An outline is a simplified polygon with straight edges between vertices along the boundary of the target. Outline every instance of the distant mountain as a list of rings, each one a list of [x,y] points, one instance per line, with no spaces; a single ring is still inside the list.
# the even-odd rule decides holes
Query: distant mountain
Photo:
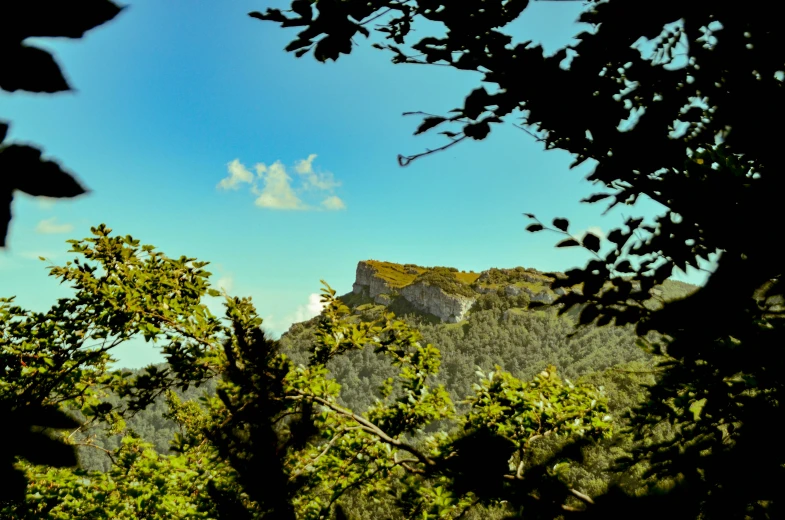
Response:
[[[492,268],[481,273],[460,271],[450,267],[423,267],[412,264],[402,264],[373,260],[358,262],[352,292],[342,297],[346,304],[363,312],[374,306],[382,306],[400,314],[418,314],[435,319],[442,323],[457,323],[465,320],[481,296],[494,293],[502,297],[513,297],[524,296],[524,300],[551,303],[558,296],[570,291],[580,291],[581,287],[550,289],[554,278],[535,269],[520,267],[505,269]],[[673,299],[685,296],[698,288],[681,282],[668,281],[653,291],[654,298]]]
[[[426,341],[441,349],[442,355],[442,371],[438,378],[450,392],[455,401],[460,401],[471,392],[477,368],[487,372],[498,365],[519,377],[530,378],[549,364],[555,364],[563,376],[574,378],[629,362],[649,362],[649,356],[637,345],[633,327],[586,327],[569,337],[575,331],[574,312],[559,316],[554,308],[528,310],[530,301],[552,302],[564,289],[551,290],[552,277],[534,269],[519,267],[507,269],[492,268],[481,273],[460,271],[449,267],[426,267],[372,260],[358,262],[353,290],[339,298],[351,309],[354,320],[370,321],[385,311],[391,311],[421,331]],[[333,361],[327,366],[343,388],[343,404],[362,411],[378,397],[377,388],[384,379],[395,373],[386,360],[368,351],[358,351]],[[280,338],[284,351],[297,362],[306,363],[319,316],[293,326]],[[698,288],[681,282],[669,281],[652,292],[653,301],[678,299]],[[580,291],[582,287],[576,286],[565,290]]]
[[[471,393],[471,385],[477,381],[476,370],[490,371],[497,365],[521,378],[530,378],[549,364],[556,365],[562,376],[573,379],[627,363],[650,363],[650,357],[637,346],[632,327],[587,327],[575,333],[573,315],[558,316],[553,308],[527,310],[529,301],[552,301],[561,290],[551,291],[552,278],[537,270],[520,267],[508,269],[490,269],[481,273],[464,272],[448,267],[431,267],[367,260],[358,263],[353,290],[339,298],[351,309],[354,320],[371,320],[388,310],[420,330],[426,342],[436,345],[442,352],[441,372],[436,380],[447,388],[456,404]],[[363,411],[379,396],[378,389],[383,380],[395,374],[387,359],[369,349],[350,353],[330,362],[328,366],[333,376],[342,386],[341,401],[355,411]],[[128,420],[128,426],[154,445],[159,453],[168,453],[169,442],[179,427],[165,416],[166,406],[162,396],[150,407]],[[100,449],[115,449],[120,441],[120,436],[108,436],[96,427],[83,433],[79,440],[97,445],[99,449],[80,446],[79,453],[83,467],[106,471],[110,465],[109,457]],[[283,351],[296,362],[307,363],[319,316],[305,322],[294,324],[280,339]],[[678,282],[666,282],[653,296],[667,300],[681,297],[695,290],[694,286]],[[200,388],[192,388],[180,395],[185,400],[196,400],[205,391],[211,395],[215,390],[215,380]]]

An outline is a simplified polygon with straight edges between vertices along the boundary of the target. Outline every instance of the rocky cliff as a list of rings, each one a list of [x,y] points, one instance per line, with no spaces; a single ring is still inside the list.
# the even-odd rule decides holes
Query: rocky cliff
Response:
[[[426,268],[409,264],[405,265],[369,260],[358,263],[352,292],[356,295],[369,298],[379,305],[389,306],[400,299],[405,300],[406,306],[437,317],[443,323],[456,323],[462,321],[481,294],[502,291],[507,296],[528,295],[532,301],[553,302],[554,294],[548,287],[550,279],[535,271],[521,268],[509,270],[492,269],[483,273],[461,272],[455,269],[442,267]]]

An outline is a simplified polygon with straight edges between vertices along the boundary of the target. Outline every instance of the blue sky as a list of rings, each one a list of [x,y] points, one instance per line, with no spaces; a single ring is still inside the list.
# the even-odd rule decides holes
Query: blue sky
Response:
[[[445,265],[473,271],[521,265],[546,270],[562,270],[586,262],[583,253],[554,247],[556,235],[527,233],[522,212],[536,213],[544,221],[560,215],[570,219],[575,229],[609,228],[631,214],[651,215],[659,210],[652,202],[602,216],[603,206],[579,204],[581,198],[599,190],[583,180],[591,165],[569,171],[570,157],[561,151],[544,152],[541,145],[510,123],[497,127],[486,141],[465,143],[400,168],[395,158],[443,145],[442,135],[412,136],[420,117],[401,115],[408,110],[445,114],[480,84],[480,74],[439,67],[391,64],[388,55],[363,42],[351,55],[323,65],[308,55],[298,60],[282,50],[297,32],[247,17],[247,12],[285,3],[256,1],[208,2],[136,0],[114,20],[78,40],[38,40],[33,43],[53,51],[76,91],[56,95],[0,94],[0,118],[11,122],[9,140],[34,143],[77,175],[93,192],[73,201],[45,201],[17,195],[7,250],[0,252],[0,296],[16,295],[19,304],[41,311],[69,292],[48,275],[40,255],[59,265],[68,259],[66,239],[88,237],[90,227],[105,223],[119,234],[130,234],[172,256],[186,255],[210,262],[215,282],[233,294],[252,297],[268,329],[278,333],[318,312],[319,279],[325,279],[341,294],[351,289],[357,262],[368,258],[424,265]],[[574,22],[581,6],[578,2],[535,2],[511,29],[517,41],[540,41],[550,53],[568,43],[581,29]],[[160,359],[147,343],[133,344],[116,353],[121,366],[140,366]],[[699,273],[681,278],[699,283]]]

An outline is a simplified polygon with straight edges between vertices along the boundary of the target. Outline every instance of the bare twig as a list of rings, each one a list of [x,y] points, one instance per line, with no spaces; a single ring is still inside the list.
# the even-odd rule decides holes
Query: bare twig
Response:
[[[431,154],[437,152],[443,151],[453,146],[458,143],[467,138],[468,136],[464,135],[447,144],[438,148],[432,150],[428,149],[424,152],[415,155],[409,156],[404,156],[400,154],[397,157],[399,165],[402,167],[408,166],[411,162],[423,156]]]
[[[350,418],[360,425],[363,430],[374,435],[384,442],[390,445],[407,451],[413,454],[418,460],[418,462],[424,463],[430,466],[434,466],[435,462],[415,447],[407,443],[391,437],[377,426],[367,419],[352,412],[336,405],[327,400],[317,396],[310,395],[300,391],[295,391],[301,396],[290,396],[296,399],[304,398],[313,400],[346,417]]]

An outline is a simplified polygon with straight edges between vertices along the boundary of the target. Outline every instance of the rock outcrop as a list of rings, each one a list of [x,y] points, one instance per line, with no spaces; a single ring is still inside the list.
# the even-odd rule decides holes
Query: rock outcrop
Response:
[[[376,304],[389,306],[395,298],[403,298],[413,307],[422,312],[431,314],[439,318],[442,322],[451,323],[456,323],[465,318],[466,314],[476,299],[458,295],[449,294],[440,288],[420,282],[416,282],[398,289],[394,288],[380,276],[372,265],[362,260],[358,265],[356,271],[356,277],[352,292],[359,295],[364,295],[371,298]]]
[[[381,295],[387,295],[393,292],[392,288],[381,278],[377,276],[376,270],[367,262],[361,261],[357,265],[355,282],[353,285],[353,293],[358,294],[366,293],[371,298],[375,300]],[[379,303],[384,305],[387,304],[380,301]]]
[[[448,294],[440,288],[422,283],[415,283],[400,289],[400,296],[405,298],[412,306],[421,311],[435,315],[444,323],[457,323],[463,319],[476,300],[465,296]]]
[[[389,306],[399,299],[403,299],[408,306],[421,312],[435,316],[444,323],[456,323],[463,320],[477,299],[482,294],[491,293],[503,289],[506,296],[511,297],[526,294],[531,301],[550,303],[554,301],[556,295],[548,288],[549,280],[537,272],[530,272],[521,268],[505,270],[495,269],[481,273],[476,279],[476,283],[459,282],[465,284],[459,294],[455,294],[451,289],[451,283],[457,283],[461,279],[456,275],[456,281],[441,285],[438,277],[428,279],[429,268],[374,261],[360,261],[357,266],[355,283],[351,292],[371,299],[378,305]],[[482,282],[491,282],[492,287]]]

